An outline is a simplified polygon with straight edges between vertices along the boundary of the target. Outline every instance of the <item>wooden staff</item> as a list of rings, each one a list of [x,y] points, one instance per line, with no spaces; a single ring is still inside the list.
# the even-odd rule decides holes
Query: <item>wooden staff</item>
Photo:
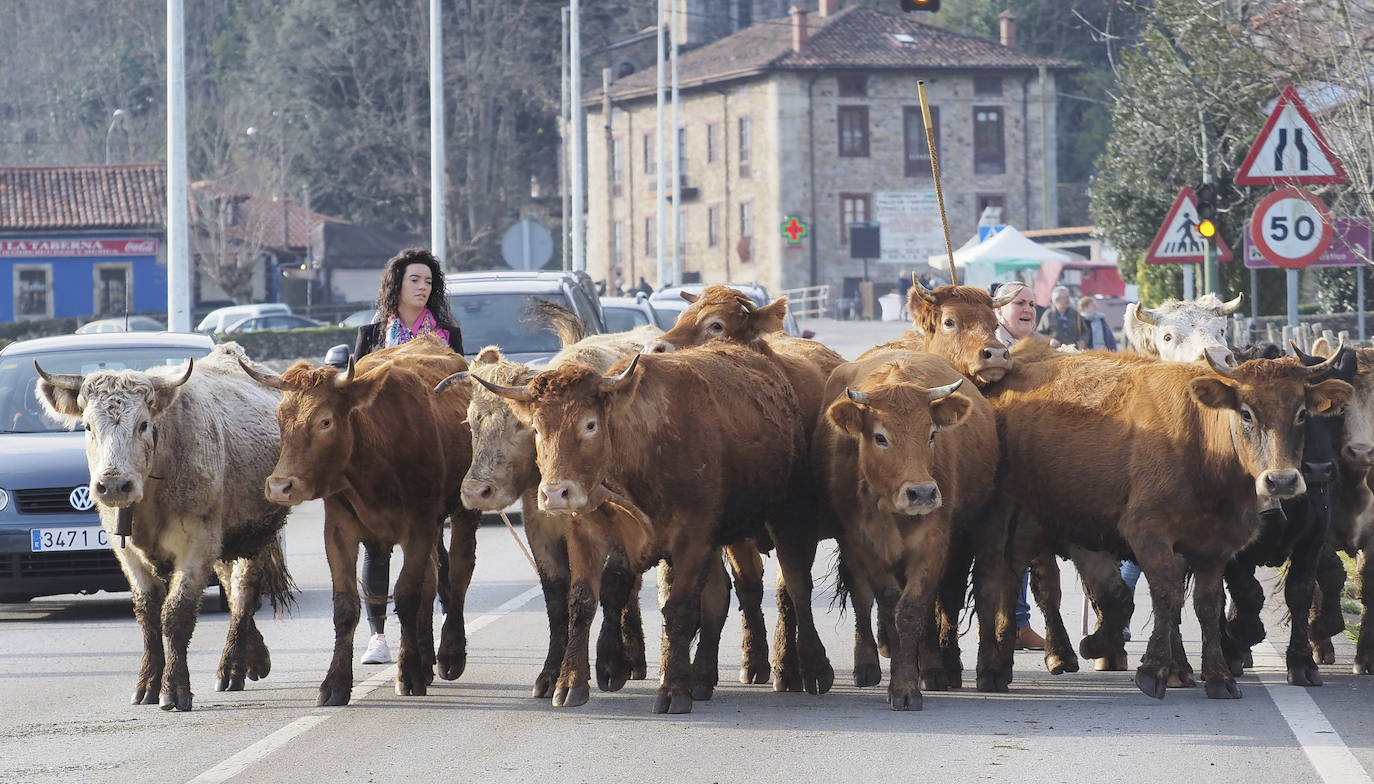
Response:
[[[949,268],[951,276],[951,284],[958,285],[957,273],[953,257],[952,246],[940,182],[938,159],[936,149],[933,123],[926,96],[924,80],[918,80],[917,85],[923,120],[930,158],[938,206],[948,257]]]

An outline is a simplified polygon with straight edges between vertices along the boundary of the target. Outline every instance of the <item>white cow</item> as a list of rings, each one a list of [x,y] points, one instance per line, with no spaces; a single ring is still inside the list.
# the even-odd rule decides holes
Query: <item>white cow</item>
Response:
[[[245,676],[253,681],[269,674],[271,658],[252,617],[263,593],[278,610],[290,605],[292,584],[277,537],[289,510],[266,500],[262,488],[279,455],[279,432],[273,415],[281,395],[254,382],[236,363],[245,354],[237,344],[218,345],[204,360],[181,371],[101,371],[87,375],[49,374],[40,368],[39,401],[56,420],[84,427],[92,494],[133,593],[135,614],[143,630],[144,654],[132,703],[151,704],[159,699],[164,710],[193,708],[186,652],[212,568],[230,598],[231,624],[218,670],[217,690],[242,690]]]
[[[1226,321],[1228,316],[1239,310],[1243,301],[1243,294],[1225,303],[1214,294],[1208,293],[1192,301],[1167,300],[1155,308],[1144,308],[1135,303],[1129,303],[1126,310],[1123,329],[1131,345],[1140,353],[1161,358],[1167,361],[1190,362],[1202,360],[1208,349],[1219,349],[1218,356],[1224,355],[1229,348],[1226,338]]]

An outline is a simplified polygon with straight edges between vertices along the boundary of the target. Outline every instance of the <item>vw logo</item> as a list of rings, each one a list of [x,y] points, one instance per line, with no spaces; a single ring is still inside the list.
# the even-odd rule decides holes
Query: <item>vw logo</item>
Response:
[[[73,489],[69,496],[69,503],[76,511],[87,511],[95,507],[95,502],[91,497],[90,490],[88,485],[82,485]]]

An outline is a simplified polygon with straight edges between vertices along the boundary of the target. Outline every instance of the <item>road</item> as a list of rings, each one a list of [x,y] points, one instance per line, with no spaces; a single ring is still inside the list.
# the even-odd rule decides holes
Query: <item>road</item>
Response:
[[[927,694],[922,713],[893,713],[885,707],[885,688],[852,687],[852,618],[830,607],[832,549],[824,544],[816,566],[818,626],[838,676],[828,695],[780,694],[735,682],[740,636],[738,613],[731,612],[722,646],[721,687],[687,716],[655,716],[650,711],[657,680],[633,681],[617,694],[594,691],[585,707],[558,710],[528,694],[543,657],[547,628],[535,574],[504,526],[484,526],[479,533],[477,571],[467,600],[468,668],[459,681],[436,681],[427,697],[395,697],[391,665],[356,666],[354,702],[343,708],[316,708],[315,692],[329,662],[332,634],[329,582],[322,542],[322,506],[314,501],[295,510],[285,530],[288,561],[301,590],[293,617],[261,621],[274,666],[269,677],[235,693],[216,693],[213,675],[228,623],[209,592],[190,652],[195,711],[177,714],[130,704],[141,644],[126,594],[54,597],[0,608],[0,782],[387,782],[400,780],[522,782],[550,776],[569,781],[736,781],[1001,780],[1021,782],[1110,781],[1370,781],[1374,766],[1374,680],[1348,674],[1354,646],[1345,638],[1338,643],[1338,666],[1325,668],[1326,686],[1306,690],[1285,685],[1280,655],[1265,643],[1257,652],[1255,670],[1241,678],[1242,701],[1208,701],[1200,688],[1170,691],[1162,702],[1140,695],[1125,672],[1048,675],[1037,652],[1018,652],[1012,692],[991,696],[971,690]],[[902,330],[901,325],[806,324],[848,357]],[[1138,658],[1149,630],[1147,585],[1140,582],[1130,655]],[[1064,611],[1071,633],[1082,628],[1082,595],[1066,564]],[[660,628],[651,572],[640,595],[649,638]],[[1199,635],[1187,611],[1183,638],[1195,666],[1199,662]],[[972,674],[974,639],[965,636],[966,677]],[[354,638],[359,655],[368,637],[363,623]],[[1271,613],[1271,636],[1286,635]],[[770,596],[764,613],[776,618]]]

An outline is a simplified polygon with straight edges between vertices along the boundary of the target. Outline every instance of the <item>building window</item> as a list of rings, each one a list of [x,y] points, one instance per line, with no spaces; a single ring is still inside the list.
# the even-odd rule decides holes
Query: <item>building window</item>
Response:
[[[753,222],[752,206],[752,202],[743,202],[739,204],[740,226],[740,235],[742,240],[748,240],[752,238],[754,221]]]
[[[841,219],[840,234],[842,244],[848,244],[848,233],[850,225],[856,223],[867,223],[871,221],[871,194],[841,193],[840,197]]]
[[[612,191],[613,197],[623,197],[625,175],[624,144],[622,138],[613,138],[611,149],[611,169]]]
[[[14,273],[15,306],[14,311],[16,320],[30,320],[53,317],[50,266],[15,266]]]
[[[719,154],[717,147],[718,143],[717,139],[718,127],[718,123],[708,123],[706,126],[706,134],[707,154],[706,159],[707,163],[715,163]]]
[[[1005,172],[1005,146],[1002,109],[998,107],[974,107],[974,174],[1001,174]]]
[[[974,76],[974,95],[1002,95],[1003,91],[1002,78],[997,76]]]
[[[720,211],[719,206],[714,205],[707,208],[707,231],[708,247],[717,247],[720,241],[719,225]]]
[[[922,113],[920,107],[903,107],[904,144],[905,148],[905,177],[932,178],[932,169]],[[930,111],[937,154],[940,150],[940,128],[938,107],[931,106]]]
[[[839,106],[838,114],[839,156],[844,157],[868,157],[869,151],[868,106]]]
[[[654,144],[655,138],[653,134],[643,134],[643,170],[646,175],[653,175],[656,171],[656,163],[655,148]]]
[[[613,266],[617,269],[623,268],[625,257],[625,221],[615,221],[613,225],[612,248],[612,258]]]
[[[867,76],[863,75],[846,75],[837,77],[837,92],[840,97],[865,97],[868,95],[867,84]]]
[[[94,314],[105,316],[119,316],[128,313],[130,302],[129,289],[132,269],[130,264],[99,264],[95,266]]]
[[[994,214],[990,217],[995,225],[1005,224],[1006,200],[1004,194],[990,194],[978,193],[975,200],[976,208],[975,221],[981,221],[985,212],[988,208],[994,208]]]
[[[644,220],[644,243],[646,256],[656,256],[656,244],[655,218],[647,216]]]
[[[739,178],[749,178],[751,171],[751,144],[752,130],[751,117],[741,117],[738,122],[739,134],[738,154],[739,166]]]

